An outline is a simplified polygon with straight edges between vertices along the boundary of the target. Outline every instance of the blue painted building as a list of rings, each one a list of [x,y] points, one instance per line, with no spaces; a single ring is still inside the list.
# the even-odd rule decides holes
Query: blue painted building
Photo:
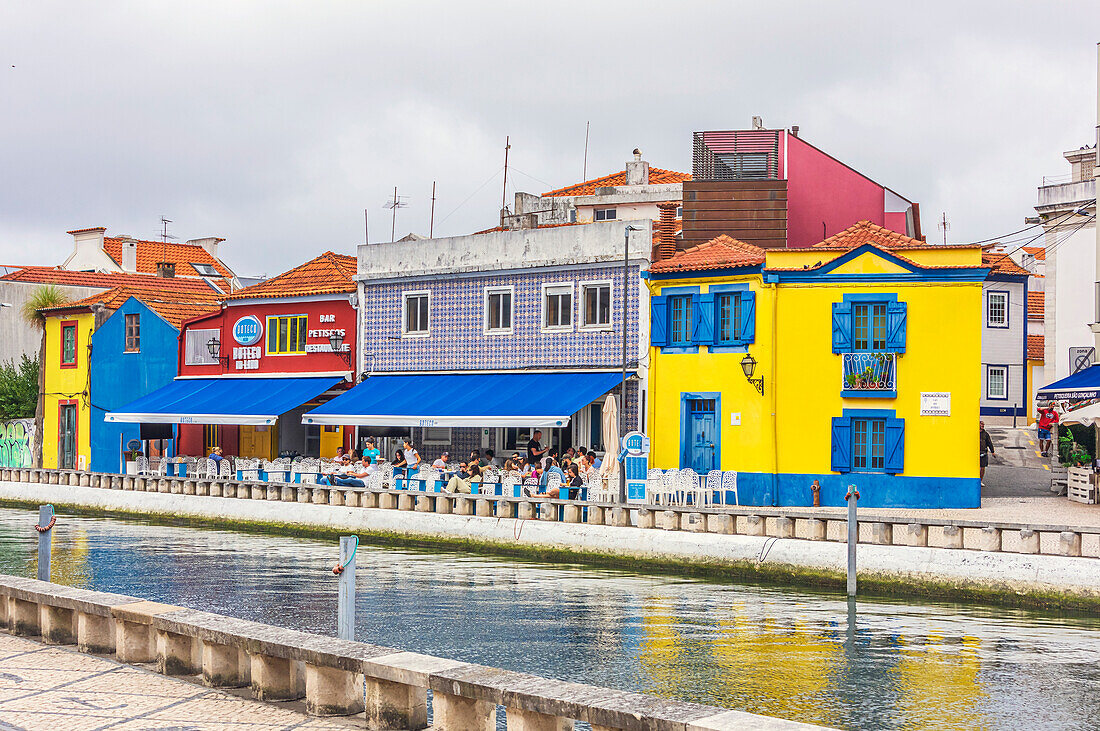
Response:
[[[103,415],[172,382],[177,373],[179,358],[179,328],[182,320],[218,308],[213,296],[188,298],[196,301],[183,302],[165,299],[163,294],[142,293],[136,296],[124,288],[116,288],[99,295],[91,306],[97,313],[98,324],[91,338],[89,389],[91,413],[90,426],[92,471],[115,472],[120,470],[120,451],[132,439],[141,439],[141,424],[107,423]],[[172,456],[173,442],[164,442],[166,454]]]

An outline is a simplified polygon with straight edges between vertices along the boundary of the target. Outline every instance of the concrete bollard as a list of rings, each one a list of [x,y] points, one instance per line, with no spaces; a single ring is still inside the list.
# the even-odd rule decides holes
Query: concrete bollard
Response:
[[[605,508],[593,505],[589,505],[587,508],[586,523],[592,525],[603,525],[605,518]]]
[[[296,501],[300,503],[310,503],[312,498],[311,493],[311,488],[303,486],[296,487]]]
[[[876,522],[871,524],[871,543],[877,545],[892,545],[893,541],[893,526],[889,523]]]
[[[1069,531],[1064,531],[1059,534],[1059,554],[1065,556],[1081,556],[1081,549],[1082,537],[1080,533]]]
[[[279,501],[281,498],[281,490],[279,485],[270,484],[266,486],[265,499],[269,501]]]
[[[183,494],[188,495],[196,495],[196,483],[191,480],[184,480],[182,488]]]
[[[480,517],[492,517],[494,514],[494,501],[491,499],[483,498],[474,500],[474,510],[476,515]],[[463,499],[459,502],[463,502],[468,505],[470,501],[467,499]],[[458,511],[458,505],[456,502],[456,514]],[[469,513],[458,513],[465,515]]]
[[[678,511],[670,510],[665,510],[656,514],[656,524],[658,528],[668,531],[675,531],[680,529],[681,521],[681,515]]]
[[[328,487],[317,486],[311,489],[311,498],[313,504],[328,504]]]
[[[954,549],[962,549],[964,546],[964,530],[958,526],[953,525],[943,526],[944,547]]]
[[[156,637],[157,656],[156,660],[158,672],[165,675],[194,675],[202,672],[202,655],[200,643],[194,637],[169,632],[162,630],[157,630]]]
[[[622,507],[615,507],[610,509],[604,508],[604,525],[616,527],[629,527],[632,525],[631,516],[631,509]]]
[[[343,492],[344,506],[347,507],[358,507],[359,505],[360,493],[355,490],[347,490]]]
[[[73,472],[68,474],[68,486],[81,486],[81,483],[84,477],[84,475],[80,473]]]
[[[433,498],[435,505],[435,514],[451,514],[454,510],[454,505],[458,498],[448,495],[438,495]],[[469,498],[461,498],[464,500],[469,500]]]
[[[208,494],[212,497],[223,497],[224,493],[224,485],[219,481],[212,481],[208,483]]]
[[[707,514],[707,531],[713,533],[725,535],[731,535],[735,534],[735,523],[734,516],[730,514]]]
[[[1001,529],[993,526],[988,526],[981,529],[979,540],[979,549],[984,551],[995,552],[1000,552],[1002,549],[1002,533]]]
[[[365,718],[368,729],[422,729],[427,727],[427,708],[426,689],[410,685],[367,677],[366,682],[366,699]],[[354,687],[355,695],[361,698],[359,687]],[[309,699],[307,685],[307,704]]]
[[[525,710],[507,708],[507,725],[508,731],[570,731],[575,727],[572,720]]]
[[[554,522],[558,520],[558,507],[556,504],[549,502],[542,502],[539,506],[539,519],[543,521]]]
[[[180,480],[173,479],[169,481],[169,492],[173,494],[183,494],[184,490],[184,481]]]
[[[37,470],[29,470],[30,478],[29,482],[34,483],[39,483],[41,480],[41,473]]]
[[[746,516],[740,516],[738,519],[739,521],[743,519],[746,527],[744,533],[747,535],[761,537],[766,535],[766,518],[758,515],[750,515]]]
[[[378,493],[372,492],[361,492],[359,498],[359,506],[363,508],[378,508]]]
[[[517,517],[522,520],[532,520],[536,518],[535,504],[529,501],[523,501],[518,504]]]
[[[280,488],[280,501],[285,502],[295,502],[297,498],[296,489],[291,485],[282,485]]]
[[[1020,553],[1029,554],[1039,554],[1041,550],[1041,534],[1036,531],[1028,529],[1019,530],[1020,549]]]
[[[112,618],[81,612],[77,616],[77,645],[80,652],[92,654],[111,654],[115,652],[116,634],[115,624]]]
[[[160,478],[157,482],[157,491],[161,493],[172,493],[176,488],[176,481],[171,479],[171,481],[166,478]]]
[[[378,499],[378,508],[390,510],[397,509],[398,505],[397,494],[390,492],[389,492],[379,494]]]
[[[656,525],[656,517],[653,511],[646,508],[639,508],[636,512],[637,527],[647,529],[653,529]]]
[[[514,501],[503,499],[499,499],[495,501],[496,516],[499,518],[514,518],[517,516],[518,506]]]
[[[91,487],[91,478],[92,476],[87,473],[83,473],[78,476],[78,486],[87,487]]]
[[[363,687],[359,681],[362,676],[352,672],[332,668],[317,666],[305,663],[305,693],[307,712],[311,715],[321,716],[354,715],[364,710],[364,696]],[[392,726],[373,726],[373,728],[395,728]],[[370,688],[368,683],[367,694],[369,699]]]
[[[242,671],[240,654],[237,647],[205,641],[202,648],[201,666],[203,684],[212,687],[224,687],[228,688],[243,687],[249,684]]]
[[[398,497],[398,509],[405,511],[413,511],[416,506],[416,496],[405,491],[400,493]]]
[[[915,522],[907,524],[905,534],[906,532],[907,545],[918,547],[928,547],[928,526]]]
[[[806,521],[808,536],[809,540],[816,541],[823,541],[827,540],[827,521],[816,518],[811,518]]]
[[[778,517],[776,520],[776,538],[795,538],[795,521],[788,517]]]
[[[4,468],[0,470],[0,480],[5,481],[11,481],[11,470]]]
[[[40,632],[40,615],[37,603],[22,600],[12,597],[8,597],[8,622],[9,630],[14,634],[20,636],[37,636]]]
[[[134,478],[130,476],[124,476],[122,480],[122,490],[126,491],[130,491],[134,490]]]
[[[249,491],[247,496],[244,496],[248,499],[257,500],[265,500],[267,495],[267,489],[265,485],[258,485],[254,484],[249,486]]]
[[[433,497],[426,495],[417,495],[415,498],[415,512],[434,512],[435,502]]]
[[[338,489],[329,489],[327,492],[328,500],[328,504],[334,506],[343,506],[344,502],[343,495],[343,491]]]
[[[488,701],[474,699],[433,691],[433,731],[496,731],[496,704]]]
[[[305,696],[305,681],[304,664],[297,661],[260,654],[252,654],[250,658],[250,684],[253,695],[257,700],[268,701],[288,701],[300,699]]]
[[[706,532],[707,527],[706,522],[706,515],[701,513],[687,513],[680,516],[680,529],[691,532]]]
[[[116,657],[120,662],[133,664],[154,662],[156,658],[156,644],[151,625],[120,620],[116,620]]]
[[[65,608],[43,604],[40,608],[40,633],[45,643],[50,644],[68,645],[76,643],[76,635],[75,616],[73,610]]]
[[[570,523],[581,523],[582,509],[580,505],[572,504],[568,504],[563,507],[563,522]]]

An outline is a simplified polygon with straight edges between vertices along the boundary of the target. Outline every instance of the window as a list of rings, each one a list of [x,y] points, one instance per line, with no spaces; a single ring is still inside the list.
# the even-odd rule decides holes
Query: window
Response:
[[[595,221],[602,221],[615,220],[617,216],[615,208],[608,208],[604,209],[594,209],[594,217]]]
[[[192,262],[190,265],[203,277],[218,277],[219,275],[216,269],[212,265],[205,263],[196,263]]]
[[[1009,296],[1008,292],[999,292],[991,291],[987,293],[987,325],[990,327],[1008,327],[1008,310]]]
[[[582,326],[588,328],[610,327],[611,321],[611,285],[608,281],[599,283],[582,284],[583,307],[583,319]]]
[[[427,445],[450,445],[452,442],[451,427],[425,427],[423,433],[422,444]]]
[[[573,284],[565,285],[545,285],[543,289],[543,329],[572,329],[573,304],[572,300],[573,292]]]
[[[873,351],[882,351],[886,349],[886,312],[887,308],[884,302],[874,304],[856,304],[852,306],[853,320],[853,350],[862,352]]]
[[[720,343],[738,342],[742,340],[742,308],[741,293],[719,293],[716,298],[717,306],[717,317],[718,331],[716,340]]]
[[[1003,400],[1008,398],[1007,393],[1007,366],[987,366],[986,391],[987,398]]]
[[[576,223],[577,219],[577,211],[575,208],[571,208],[569,215],[569,223]]]
[[[404,293],[404,315],[403,334],[408,335],[429,335],[429,312],[430,294],[426,291]]]
[[[690,296],[681,295],[669,297],[671,327],[669,335],[669,344],[675,346],[690,345],[692,340],[692,300]]]
[[[140,314],[125,314],[125,352],[140,352]]]
[[[486,313],[485,320],[485,333],[508,333],[512,331],[512,310],[513,288],[505,288],[485,289],[485,298]]]
[[[62,333],[61,366],[75,366],[77,358],[76,354],[77,350],[77,322],[62,322]]]
[[[267,329],[268,333],[267,348],[267,354],[304,354],[306,351],[307,315],[293,315],[291,316],[272,316],[267,318]]]
[[[203,456],[208,456],[212,451],[214,447],[221,446],[222,440],[222,427],[219,425],[208,425],[203,425]]]
[[[683,216],[683,206],[678,206],[675,213],[675,217],[678,218],[682,218]]]
[[[882,471],[885,466],[885,419],[852,419],[852,438],[853,469],[861,471]]]
[[[212,339],[220,339],[220,331],[216,329],[187,329],[185,333],[185,365],[217,365],[219,361],[211,355],[207,344]]]

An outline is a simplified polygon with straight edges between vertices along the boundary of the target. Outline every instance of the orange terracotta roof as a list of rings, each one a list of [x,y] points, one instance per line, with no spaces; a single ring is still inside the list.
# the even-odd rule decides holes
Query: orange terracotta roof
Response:
[[[1045,339],[1043,335],[1027,335],[1027,359],[1042,362],[1045,358]]]
[[[1033,256],[1036,261],[1045,261],[1046,249],[1045,247],[1034,247],[1024,246],[1021,250]]]
[[[538,225],[537,229],[544,229],[569,226],[586,225],[593,222],[589,221],[577,221],[575,222],[570,222],[547,224],[542,224]],[[488,233],[505,231],[507,229],[502,226],[496,226],[491,228],[475,232],[473,235],[479,235]],[[514,229],[517,230],[534,230],[532,229]]]
[[[735,239],[723,234],[704,243],[679,251],[670,258],[653,263],[648,270],[653,273],[671,273],[683,271],[699,271],[743,267],[760,265],[765,262],[764,250],[751,244]]]
[[[975,246],[963,244],[935,245],[888,229],[866,220],[862,220],[848,228],[812,246],[816,248],[847,250],[869,243],[886,250],[907,249],[975,248]]]
[[[45,313],[61,313],[90,308],[101,303],[110,311],[116,310],[131,297],[137,298],[179,330],[183,320],[205,313],[220,310],[220,305],[215,293],[208,289],[209,294],[194,292],[169,293],[161,289],[148,286],[136,286],[132,285],[117,286],[58,307],[41,310]]]
[[[231,290],[229,282],[234,274],[218,259],[212,256],[201,245],[182,243],[135,240],[137,244],[136,261],[137,273],[156,274],[158,262],[170,262],[175,264],[176,277],[201,277],[200,273],[190,264],[194,263],[206,264],[214,268],[222,279],[214,281],[227,293]],[[118,238],[104,237],[104,251],[121,267],[123,239]]]
[[[615,173],[550,191],[542,194],[545,196],[571,196],[594,195],[598,187],[626,186],[626,171],[623,170]],[[649,185],[682,183],[692,179],[692,174],[650,167],[648,181]]]
[[[991,273],[1013,275],[1029,275],[1030,273],[1015,263],[1007,253],[991,252],[982,252],[982,265],[987,266],[991,268]]]
[[[1045,297],[1044,292],[1038,291],[1029,291],[1027,294],[1027,312],[1029,320],[1043,320],[1045,316]]]
[[[862,246],[868,246],[913,267],[918,269],[929,270],[972,269],[971,265],[925,265],[903,255],[896,250],[892,250],[887,247],[871,242],[863,242]],[[797,267],[767,267],[768,272],[808,272],[820,269],[836,261],[835,257],[827,261],[820,261],[813,266]],[[834,249],[841,247],[828,247]],[[929,248],[923,246],[919,248]],[[918,247],[908,247],[912,249]]]
[[[144,286],[161,291],[206,293],[217,294],[207,283],[200,279],[190,278],[164,278],[149,274],[88,272],[64,270],[56,267],[28,266],[0,277],[0,280],[108,289],[117,286],[129,284],[136,286]]]
[[[355,292],[357,288],[354,278],[357,272],[357,261],[355,256],[337,254],[329,251],[297,267],[269,279],[236,291],[225,299],[266,298]]]

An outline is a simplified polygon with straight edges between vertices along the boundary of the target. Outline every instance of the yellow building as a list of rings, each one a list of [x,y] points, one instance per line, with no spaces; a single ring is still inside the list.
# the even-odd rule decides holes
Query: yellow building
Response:
[[[865,221],[810,248],[766,250],[723,236],[652,264],[648,277],[652,308],[647,422],[652,439],[652,467],[737,471],[739,503],[762,505],[811,505],[816,480],[822,505],[843,505],[848,486],[856,485],[866,506],[977,507],[979,503],[977,433],[979,416],[982,282],[989,270],[982,267],[980,246],[932,246]]]
[[[91,337],[95,328],[95,316],[86,306],[79,308],[54,308],[45,312],[44,397],[42,438],[42,460],[44,468],[87,469],[91,458],[90,433],[89,362]]]

